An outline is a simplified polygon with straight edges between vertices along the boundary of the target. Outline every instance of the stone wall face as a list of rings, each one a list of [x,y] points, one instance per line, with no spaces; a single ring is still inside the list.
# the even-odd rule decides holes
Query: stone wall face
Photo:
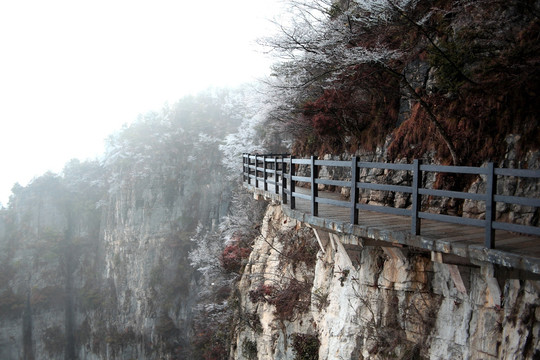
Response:
[[[298,334],[319,340],[317,352],[319,359],[519,359],[532,359],[540,356],[540,281],[506,279],[498,276],[491,264],[479,264],[467,266],[450,265],[432,261],[430,254],[411,248],[342,245],[350,242],[338,235],[317,231],[284,216],[279,205],[270,205],[265,217],[261,234],[255,241],[254,248],[239,285],[240,306],[246,319],[255,319],[255,327],[246,322],[238,328],[232,354],[235,359],[292,359],[299,353]],[[308,239],[319,248],[314,262],[291,261],[285,257],[288,241],[300,233],[303,239]],[[288,300],[298,303],[293,316],[283,313],[283,304],[276,300],[275,288],[283,289],[293,279],[307,286],[308,291]],[[265,292],[265,296],[255,296]]]
[[[472,218],[485,219],[485,202],[476,200],[464,200],[440,197],[422,196],[422,209],[428,212],[462,216]],[[508,177],[498,176],[496,194],[523,197],[537,197],[540,193],[540,180],[532,178]],[[507,149],[504,159],[494,165],[499,168],[540,169],[540,151],[529,151],[521,158],[516,157],[516,147],[520,137],[516,135],[510,135],[506,137]],[[502,203],[497,203],[497,209],[496,219],[500,221],[512,222],[517,224],[537,226],[540,218],[540,209],[528,206]],[[484,194],[486,189],[486,175],[468,176],[465,182],[452,185],[442,186],[437,173],[431,172],[424,172],[421,182],[422,187]],[[361,168],[359,174],[359,181],[369,183],[386,184],[408,186],[412,186],[412,175],[409,171]],[[411,194],[396,192],[359,189],[359,202],[366,204],[391,206],[399,208],[411,208]],[[350,167],[339,167],[319,166],[319,178],[324,179],[343,180],[350,181],[351,175]],[[358,151],[355,155],[359,161],[372,162],[389,162],[386,152],[386,145],[373,152],[366,152]],[[345,200],[350,198],[350,188],[330,186],[320,184],[318,189],[339,192]],[[350,161],[353,155],[348,153],[339,155],[324,155],[323,160]],[[310,168],[306,165],[300,165],[297,171],[299,176],[310,176]],[[426,154],[422,160],[424,164],[437,164],[434,158],[434,154]],[[406,159],[401,159],[395,163],[412,163]],[[310,184],[298,184],[302,187]]]

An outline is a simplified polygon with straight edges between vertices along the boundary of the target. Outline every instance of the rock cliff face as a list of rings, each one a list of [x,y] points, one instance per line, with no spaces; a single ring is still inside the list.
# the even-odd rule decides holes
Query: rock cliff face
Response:
[[[496,275],[492,266],[485,264],[470,266],[450,265],[432,261],[430,255],[417,250],[392,247],[342,245],[352,243],[340,235],[317,231],[285,216],[278,205],[270,205],[263,221],[261,234],[255,241],[254,248],[239,284],[241,318],[247,319],[238,330],[233,347],[234,359],[298,359],[313,358],[328,359],[531,359],[540,357],[540,281],[506,279]]]
[[[225,176],[218,140],[236,127],[236,122],[219,110],[219,102],[213,97],[198,99],[189,99],[159,114],[150,114],[112,137],[103,161],[84,163],[73,161],[68,164],[61,175],[46,174],[25,187],[15,186],[9,209],[0,209],[0,359],[161,359],[186,358],[190,352],[190,333],[199,277],[191,267],[188,254],[193,245],[191,239],[196,232],[210,231],[227,212],[230,200],[232,184]]]

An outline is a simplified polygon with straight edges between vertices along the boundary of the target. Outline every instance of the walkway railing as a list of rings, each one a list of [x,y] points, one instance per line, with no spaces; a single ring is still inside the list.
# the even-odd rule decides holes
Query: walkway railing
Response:
[[[350,209],[350,224],[358,224],[359,210],[363,210],[411,217],[411,234],[420,235],[421,229],[421,220],[425,219],[470,226],[485,228],[484,246],[491,249],[495,248],[495,230],[502,230],[540,236],[540,227],[496,221],[496,203],[513,204],[540,208],[540,199],[522,196],[513,196],[497,194],[497,180],[502,177],[512,177],[540,179],[540,170],[495,168],[493,163],[488,163],[487,167],[446,166],[421,164],[421,160],[414,160],[412,164],[404,164],[369,162],[363,162],[354,157],[349,161],[320,160],[313,156],[308,159],[298,159],[287,154],[269,154],[263,155],[243,154],[243,180],[246,185],[262,189],[267,192],[271,189],[275,194],[280,196],[283,204],[288,204],[292,210],[296,207],[296,199],[305,199],[311,203],[311,214],[317,217],[319,204],[326,204]],[[423,175],[428,172],[484,175],[486,179],[486,193],[473,193],[425,188],[422,183]],[[432,213],[421,210],[422,196],[444,197],[485,202],[485,219],[480,219]],[[359,202],[359,189],[405,193],[411,194],[411,208],[402,208],[365,204]],[[410,172],[412,179],[410,186],[373,183],[359,180],[362,169],[378,169]],[[350,201],[343,201],[319,196],[318,185],[324,185],[350,188]],[[319,169],[323,166],[349,169],[351,176],[351,180],[341,180],[323,179],[319,177]],[[307,183],[311,189],[309,194],[297,192],[295,187],[300,183]],[[304,173],[310,176],[300,176],[296,174],[299,166],[305,166]]]

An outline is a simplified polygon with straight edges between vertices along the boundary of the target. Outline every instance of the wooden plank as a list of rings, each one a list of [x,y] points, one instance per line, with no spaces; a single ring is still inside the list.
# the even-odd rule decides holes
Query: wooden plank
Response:
[[[480,239],[483,239],[483,235],[473,234],[462,234],[457,232],[452,234],[446,234],[442,236],[436,236],[422,235],[423,237],[431,239],[437,242],[452,244],[463,242],[476,242]]]
[[[439,214],[427,212],[419,212],[419,217],[423,219],[443,222],[452,223],[465,226],[473,226],[482,227],[485,222],[484,220],[471,218],[465,218],[452,215],[443,214]]]
[[[402,208],[386,207],[387,206],[368,204],[356,204],[356,208],[360,210],[385,214],[393,216],[402,216],[407,218],[411,215],[411,210]]]
[[[466,228],[462,227],[464,228],[456,228],[451,230],[445,231],[436,231],[436,228],[432,228],[429,232],[422,233],[426,235],[430,233],[434,236],[438,237],[439,238],[450,238],[457,235],[476,236],[483,236],[484,234],[483,229],[471,227],[472,228]]]
[[[387,230],[400,233],[405,232],[409,232],[410,230],[410,224],[399,224],[389,225],[385,224],[379,225],[375,224],[373,225],[369,225],[366,227],[370,228],[384,230],[382,231]]]
[[[388,220],[394,219],[398,219],[406,221],[409,220],[405,217],[402,217],[394,215],[392,215],[376,212],[369,212],[363,211],[359,213],[359,218],[369,218],[386,219],[390,219]]]
[[[477,239],[483,240],[483,233],[479,233],[481,234],[457,234],[454,236],[445,237],[438,240],[442,240],[450,242],[469,241],[479,240]]]
[[[495,238],[495,243],[497,248],[500,245],[506,245],[515,243],[528,242],[530,241],[535,242],[535,241],[540,243],[540,239],[532,237],[525,236],[521,236],[516,234],[508,234],[504,239],[501,235],[501,237],[497,236]]]
[[[440,227],[441,228],[450,228],[459,230],[463,231],[468,230],[478,230],[482,231],[484,229],[480,227],[464,226],[445,222],[441,222],[430,220],[424,220],[422,226],[422,230],[428,230],[434,228]]]
[[[486,168],[475,167],[459,166],[437,165],[421,165],[420,168],[422,171],[433,172],[451,173],[470,174],[486,174],[487,171]]]
[[[427,236],[432,236],[443,237],[452,236],[456,234],[467,235],[474,235],[479,234],[483,235],[483,229],[479,228],[466,228],[454,226],[450,226],[442,224],[439,224],[439,226],[434,225],[430,225],[430,227],[422,227],[422,235]]]
[[[348,213],[347,210],[340,209],[335,211],[329,211],[324,209],[319,211],[321,212],[319,213],[326,215],[326,216],[330,216],[342,219],[344,222],[345,220],[346,222]]]
[[[358,225],[365,226],[379,225],[380,226],[386,226],[390,227],[395,225],[400,226],[409,225],[409,223],[400,219],[394,219],[396,220],[381,218],[360,218],[359,221]]]
[[[384,213],[373,211],[364,210],[360,210],[359,212],[359,216],[374,216],[381,217],[394,218],[398,218],[406,220],[409,220],[410,218],[406,216],[394,215]]]
[[[399,219],[394,220],[390,219],[382,218],[366,218],[360,217],[358,221],[359,226],[360,225],[364,225],[379,224],[390,226],[391,225],[397,224],[402,225],[408,224],[407,223]]]
[[[495,170],[495,174],[498,175],[507,176],[528,177],[534,177],[539,178],[540,176],[540,170],[534,169],[522,169],[502,168],[496,168]]]
[[[537,246],[538,246],[540,241],[537,239],[526,238],[520,237],[504,240],[500,242],[495,242],[496,246],[498,249],[511,248],[519,249],[520,248],[531,248]]]
[[[398,238],[400,234],[407,233],[410,231],[409,226],[400,225],[386,226],[371,225],[366,227],[367,231],[372,231],[385,232],[390,236],[394,238]]]

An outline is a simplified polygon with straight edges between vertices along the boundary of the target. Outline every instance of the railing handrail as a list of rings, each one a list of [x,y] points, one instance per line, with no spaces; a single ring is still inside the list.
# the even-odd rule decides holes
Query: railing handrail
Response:
[[[497,194],[497,176],[507,176],[540,179],[540,170],[500,168],[495,168],[493,163],[488,163],[486,167],[454,166],[421,164],[421,160],[414,160],[412,164],[359,161],[355,156],[350,161],[320,160],[313,156],[308,159],[298,159],[288,154],[247,154],[243,155],[243,181],[249,185],[253,179],[257,188],[262,180],[264,191],[268,191],[268,183],[275,185],[275,193],[281,196],[281,200],[294,210],[296,198],[308,199],[311,203],[311,214],[318,217],[318,207],[320,203],[351,208],[350,222],[354,225],[358,224],[358,210],[367,210],[411,217],[411,234],[420,235],[421,219],[426,219],[485,228],[485,247],[492,249],[495,245],[495,230],[505,230],[540,236],[540,227],[496,221],[496,203],[515,204],[525,206],[540,207],[540,199],[521,196],[514,196]],[[421,211],[421,199],[422,195],[454,198],[477,201],[484,201],[486,206],[485,219],[478,219],[425,212]],[[428,172],[469,174],[486,176],[486,193],[476,193],[425,188],[422,185],[423,174]],[[359,189],[411,193],[411,209],[406,209],[384,205],[380,206],[359,203]],[[397,185],[360,181],[360,169],[379,169],[412,172],[411,186]],[[319,197],[318,184],[346,187],[351,189],[350,201],[342,201]],[[338,167],[348,167],[351,172],[351,180],[320,179],[318,170],[321,166]],[[310,183],[311,188],[309,195],[295,193],[296,182]],[[296,176],[295,165],[307,165],[310,170],[310,176]],[[268,174],[274,174],[273,180],[268,179]]]

